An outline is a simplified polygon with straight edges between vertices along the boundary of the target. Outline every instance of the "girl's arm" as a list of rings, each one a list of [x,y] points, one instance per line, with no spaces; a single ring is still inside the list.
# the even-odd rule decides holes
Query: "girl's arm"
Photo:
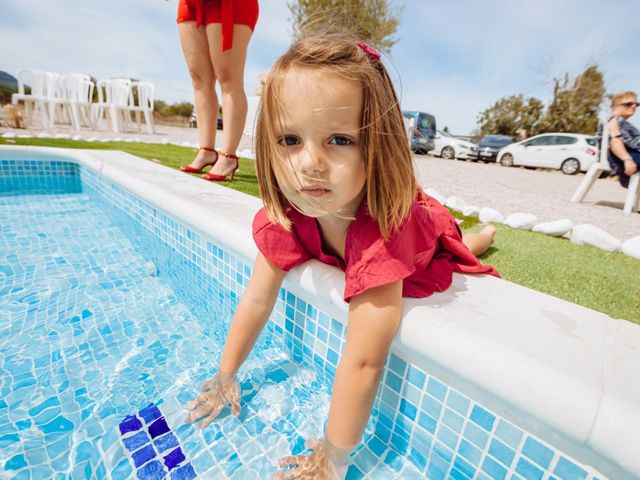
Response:
[[[190,413],[185,421],[190,423],[202,417],[208,417],[199,425],[202,429],[214,420],[227,403],[231,403],[234,414],[239,414],[240,389],[234,376],[249,354],[265,324],[274,306],[283,279],[286,273],[267,260],[260,252],[256,260],[248,285],[236,309],[226,341],[218,370],[214,378],[205,382],[202,387],[202,393],[189,404]]]
[[[348,456],[358,445],[370,415],[390,345],[399,325],[402,311],[402,280],[394,283],[371,289],[353,298],[350,303],[346,347],[338,366],[333,386],[333,392],[324,443],[314,439],[307,442],[306,447],[314,450],[309,456],[300,455],[281,458],[279,463],[282,468],[293,467],[287,471],[281,470],[272,478],[280,480],[290,479],[307,480],[335,480],[345,478]]]

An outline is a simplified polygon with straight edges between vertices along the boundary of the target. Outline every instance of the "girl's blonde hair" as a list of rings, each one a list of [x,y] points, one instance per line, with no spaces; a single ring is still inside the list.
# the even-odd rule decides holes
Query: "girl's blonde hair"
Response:
[[[366,173],[366,199],[370,215],[378,222],[381,233],[385,239],[399,226],[409,213],[416,194],[416,183],[409,144],[398,99],[389,74],[379,58],[360,47],[356,39],[342,35],[328,35],[321,37],[310,37],[295,42],[284,55],[277,60],[265,81],[256,126],[256,166],[260,192],[269,218],[289,230],[292,225],[286,214],[290,206],[278,181],[283,168],[282,154],[277,143],[275,128],[280,122],[280,101],[283,83],[287,73],[293,70],[320,70],[351,80],[356,80],[362,85],[363,99],[363,108],[361,124],[360,145]]]

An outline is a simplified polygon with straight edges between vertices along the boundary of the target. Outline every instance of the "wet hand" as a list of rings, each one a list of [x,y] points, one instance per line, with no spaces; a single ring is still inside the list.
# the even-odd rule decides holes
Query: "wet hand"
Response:
[[[333,445],[327,440],[310,439],[305,442],[305,447],[314,451],[308,455],[297,455],[280,458],[279,465],[281,469],[290,467],[287,471],[281,470],[276,473],[271,480],[290,480],[294,479],[303,480],[343,480],[346,475],[348,467],[348,458],[353,448],[342,449]]]
[[[188,403],[187,407],[190,412],[184,421],[187,423],[192,423],[199,419],[204,417],[204,419],[198,426],[198,428],[203,428],[210,424],[219,414],[226,405],[231,404],[232,412],[236,417],[240,412],[240,386],[236,379],[235,374],[218,372],[213,378],[208,380],[203,383],[200,395]]]

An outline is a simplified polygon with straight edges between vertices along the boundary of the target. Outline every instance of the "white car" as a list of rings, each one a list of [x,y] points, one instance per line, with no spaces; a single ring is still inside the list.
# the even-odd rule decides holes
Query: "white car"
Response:
[[[438,130],[435,137],[435,148],[430,153],[433,155],[440,156],[444,159],[452,159],[456,158],[465,159],[477,159],[478,146],[471,142],[453,137],[449,133]]]
[[[498,154],[498,160],[502,166],[508,167],[513,166],[526,166],[559,169],[565,174],[572,175],[580,171],[586,172],[592,164],[598,161],[598,153],[596,139],[589,135],[566,133],[546,133],[506,146]]]

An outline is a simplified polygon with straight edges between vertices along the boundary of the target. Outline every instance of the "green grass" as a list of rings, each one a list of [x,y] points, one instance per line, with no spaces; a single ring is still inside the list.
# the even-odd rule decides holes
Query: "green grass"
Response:
[[[498,231],[495,244],[481,257],[484,262],[495,266],[504,278],[516,283],[608,314],[614,318],[623,318],[640,324],[640,261],[619,253],[610,253],[589,246],[575,245],[567,240],[509,228],[498,224]],[[72,148],[121,150],[146,159],[157,161],[172,168],[176,168],[191,161],[195,153],[193,148],[156,144],[140,144],[124,142],[81,142],[59,139],[21,139],[9,140],[0,138],[0,144],[10,144]],[[222,184],[254,196],[259,196],[253,160],[241,159],[240,169],[233,182],[222,182]],[[464,216],[454,212],[454,216],[464,220],[462,226],[464,230],[477,230],[477,218]]]

